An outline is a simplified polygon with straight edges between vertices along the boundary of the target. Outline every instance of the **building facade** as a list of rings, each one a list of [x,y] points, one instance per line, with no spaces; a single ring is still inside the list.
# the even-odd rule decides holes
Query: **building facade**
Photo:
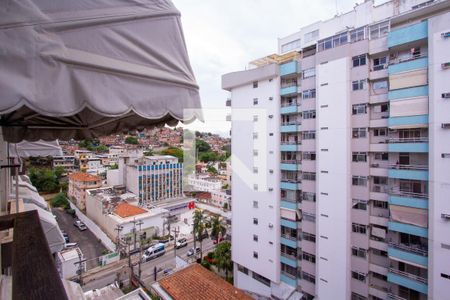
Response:
[[[98,188],[102,186],[102,181],[101,177],[81,172],[77,172],[75,173],[71,173],[69,176],[68,195],[76,205],[79,208],[83,210],[86,208],[86,190]]]
[[[249,161],[249,169],[261,170],[272,184],[264,191],[248,188],[251,177],[244,178],[241,169],[233,170],[233,238],[240,241],[233,248],[233,260],[236,265],[234,278],[237,287],[267,296],[274,295],[286,285],[303,294],[305,299],[445,299],[450,292],[450,271],[443,263],[450,260],[450,206],[444,197],[450,190],[450,104],[449,98],[450,66],[450,1],[416,1],[391,1],[375,6],[372,0],[355,6],[354,10],[326,21],[317,22],[279,41],[279,53],[252,62],[253,69],[223,75],[222,87],[231,92],[232,128],[233,154],[241,161]],[[243,108],[265,109],[267,115],[264,132],[255,132],[255,123],[235,119],[235,112]],[[260,169],[251,160],[255,152],[264,151],[277,166]],[[265,149],[258,148],[255,137],[262,136],[269,141]],[[258,232],[265,228],[269,242],[258,237]],[[259,202],[268,192],[269,197],[262,207]],[[274,226],[272,232],[266,228],[268,222]]]
[[[75,162],[75,158],[74,156],[70,156],[66,155],[64,156],[54,156],[52,159],[52,167],[54,168],[59,167],[63,167],[66,172],[68,173],[72,172],[76,169]]]
[[[217,190],[221,190],[222,188],[222,181],[218,179],[211,178],[208,176],[200,176],[192,174],[193,175],[188,176],[188,185],[195,191],[205,191],[207,192]]]

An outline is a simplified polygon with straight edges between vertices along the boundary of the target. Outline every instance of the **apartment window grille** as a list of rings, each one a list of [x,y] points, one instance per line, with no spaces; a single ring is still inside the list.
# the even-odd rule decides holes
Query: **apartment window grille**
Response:
[[[367,134],[367,128],[353,128],[352,131],[352,137],[355,138],[366,138]]]
[[[253,88],[258,88],[258,81],[254,81],[256,82],[253,82]]]
[[[352,185],[355,186],[367,186],[367,177],[363,176],[353,176],[352,179]]]
[[[357,104],[352,106],[352,114],[355,115],[362,114],[366,114],[367,112],[367,104]]]
[[[303,132],[302,133],[302,139],[307,140],[311,139],[315,139],[315,131],[305,131]]]
[[[302,157],[304,160],[308,160],[315,161],[316,159],[316,153],[314,152],[302,152]]]
[[[254,208],[258,208],[258,201],[253,201],[253,206]]]
[[[303,70],[302,75],[303,79],[304,79],[316,76],[315,68],[313,68],[315,67]]]
[[[374,81],[372,84],[373,91],[374,90],[381,90],[379,89],[387,90],[388,88],[388,81],[386,80],[380,80],[378,81]]]
[[[253,133],[253,137],[254,141],[256,139],[258,139],[258,133],[256,132]]]
[[[365,300],[368,299],[364,296],[358,294],[354,292],[352,292],[351,296],[351,300]]]
[[[316,89],[311,89],[303,91],[302,95],[303,99],[311,99],[316,97]]]
[[[316,194],[312,192],[302,192],[302,200],[307,201],[315,202],[316,200]]]
[[[253,156],[258,156],[258,151],[259,150],[255,149],[253,151]]]
[[[352,81],[352,89],[353,91],[362,90],[364,89],[366,83],[366,79],[361,79],[363,80]]]
[[[305,43],[309,42],[318,38],[319,36],[319,31],[318,29],[307,33],[304,35],[304,39]]]
[[[356,223],[352,223],[352,231],[356,233],[365,234],[367,233],[367,226],[365,225],[360,224]]]
[[[373,70],[376,71],[381,70],[386,68],[387,62],[387,56],[383,56],[385,57],[374,58],[373,63]]]
[[[254,115],[253,117],[253,121],[256,122],[258,121],[258,115]]]
[[[356,56],[352,58],[353,66],[354,67],[356,67],[366,65],[366,56],[367,58],[366,54],[361,55],[357,56]]]
[[[302,232],[302,239],[307,241],[314,242],[315,244],[316,240],[316,236],[313,234],[306,232]]]
[[[258,98],[254,98],[253,101],[253,105],[258,105]]]
[[[254,234],[253,237],[253,241],[258,242],[258,235]]]
[[[352,43],[355,42],[359,41],[364,40],[365,36],[365,32],[366,28],[365,27],[361,27],[350,31],[350,40]]]
[[[367,152],[353,152],[352,155],[352,161],[355,162],[367,162]]]
[[[365,282],[366,278],[366,275],[362,273],[354,271],[352,271],[352,278],[353,278],[360,281]]]
[[[252,278],[264,284],[265,285],[270,287],[270,280],[263,276],[253,271],[252,274]]]
[[[318,42],[318,52],[323,51],[328,49],[337,47],[348,43],[348,32],[343,32],[345,33],[338,34],[332,37],[327,38],[322,40]]]
[[[353,199],[353,201],[352,208],[358,210],[367,210],[367,201],[358,199]]]
[[[316,263],[316,256],[314,254],[306,253],[308,252],[303,252],[302,255],[302,259],[308,261],[312,263]]]
[[[383,37],[387,35],[389,31],[389,21],[385,21],[377,24],[371,25],[369,28],[370,35],[370,39],[377,39]]]
[[[258,225],[258,219],[257,218],[253,218],[253,223],[254,225]]]
[[[247,268],[243,266],[238,264],[238,271],[240,271],[240,272],[245,274],[248,275],[249,270]]]
[[[258,184],[254,184],[253,187],[254,190],[257,191],[258,191]]]
[[[379,160],[388,161],[389,159],[389,154],[386,152],[376,152],[374,156],[375,160]]]
[[[352,255],[355,256],[363,258],[366,258],[367,252],[367,250],[362,248],[354,247],[352,247]]]
[[[304,111],[303,114],[303,119],[315,119],[316,117],[316,110],[310,110],[308,111]]]
[[[377,208],[388,209],[388,202],[376,200],[373,200],[372,203],[373,203],[373,207]]]
[[[301,275],[302,279],[315,284],[315,276],[310,274],[306,272],[302,272],[302,277]]]
[[[303,172],[302,175],[302,179],[305,180],[315,181],[316,179],[316,173],[314,172]]]

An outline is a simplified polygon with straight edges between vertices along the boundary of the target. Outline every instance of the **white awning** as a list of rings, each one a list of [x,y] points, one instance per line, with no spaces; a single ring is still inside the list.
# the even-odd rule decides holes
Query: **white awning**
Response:
[[[180,20],[180,13],[169,0],[143,0],[139,1],[117,0],[58,0],[25,0],[21,1],[9,1],[0,7],[0,119],[5,141],[11,142],[65,139],[86,139],[117,132],[165,124],[175,125],[179,120],[188,122],[201,117],[197,109],[201,108],[198,89],[188,57]]]
[[[50,156],[62,156],[63,152],[57,140],[51,141],[44,141],[40,140],[40,141],[33,142],[23,141],[19,143],[13,144],[9,144],[10,156],[13,157],[18,157],[25,158],[29,157]]]

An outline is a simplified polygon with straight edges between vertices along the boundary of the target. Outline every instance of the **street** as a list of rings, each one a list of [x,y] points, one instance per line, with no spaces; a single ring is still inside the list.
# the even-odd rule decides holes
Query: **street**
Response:
[[[87,270],[97,266],[98,262],[97,258],[102,255],[102,252],[106,249],[103,245],[97,238],[89,229],[81,231],[72,224],[77,219],[72,217],[72,216],[57,208],[52,208],[52,213],[57,216],[57,221],[59,225],[61,230],[67,232],[71,243],[78,243],[78,246],[81,250],[86,260]]]

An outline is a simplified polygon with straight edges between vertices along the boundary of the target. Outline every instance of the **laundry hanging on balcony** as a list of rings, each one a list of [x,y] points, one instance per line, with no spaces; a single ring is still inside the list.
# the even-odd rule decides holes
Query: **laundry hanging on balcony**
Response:
[[[180,13],[169,0],[148,0],[138,1],[116,0],[101,1],[79,0],[75,1],[30,0],[5,2],[0,8],[0,121],[5,141],[18,142],[22,140],[88,139],[103,135],[158,125],[170,124],[174,125],[179,121],[189,122],[202,116],[198,111],[201,107],[198,89],[188,57],[180,20]]]
[[[427,210],[408,207],[394,205],[390,205],[390,209],[391,219],[394,221],[418,226],[423,227],[428,227],[428,214]]]

